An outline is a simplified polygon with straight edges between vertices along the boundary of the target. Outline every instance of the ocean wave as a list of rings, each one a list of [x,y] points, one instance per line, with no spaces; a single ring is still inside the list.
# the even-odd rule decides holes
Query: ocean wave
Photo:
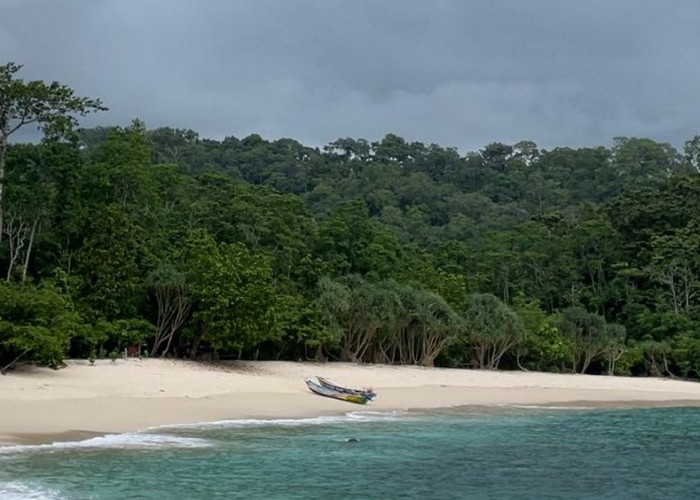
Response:
[[[347,418],[353,421],[363,420],[364,421],[392,421],[406,418],[408,416],[406,412],[396,411],[387,412],[367,411],[359,411],[346,414]]]
[[[528,409],[543,410],[559,410],[563,411],[582,410],[596,409],[595,407],[579,406],[567,406],[545,405],[538,405],[536,404],[528,405],[508,404],[506,405],[501,405],[499,406],[510,408]]]
[[[26,452],[71,450],[80,449],[152,449],[175,448],[202,448],[212,446],[212,443],[204,439],[144,432],[142,433],[133,433],[113,434],[96,437],[80,441],[73,441],[55,442],[50,444],[28,445],[13,445],[0,447],[0,456]]]
[[[289,427],[319,425],[327,425],[356,422],[377,422],[402,419],[405,415],[401,412],[383,412],[360,411],[356,412],[351,412],[343,415],[314,417],[291,419],[236,419],[207,422],[169,425],[150,428],[150,430],[185,429],[195,429],[200,430],[228,428],[274,426]]]
[[[18,481],[0,482],[0,497],[4,500],[40,500],[58,500],[62,498],[58,493],[52,490],[40,487],[27,482]]]

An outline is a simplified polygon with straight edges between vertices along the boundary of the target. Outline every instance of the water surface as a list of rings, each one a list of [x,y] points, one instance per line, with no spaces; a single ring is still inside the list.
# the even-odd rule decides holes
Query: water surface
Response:
[[[244,420],[155,429],[145,432],[106,436],[75,442],[0,448],[0,498],[110,499],[143,498],[482,498],[697,498],[700,494],[700,425],[700,408],[667,408],[606,410],[507,408],[494,412],[445,411],[429,413],[353,413],[343,417],[268,421]]]

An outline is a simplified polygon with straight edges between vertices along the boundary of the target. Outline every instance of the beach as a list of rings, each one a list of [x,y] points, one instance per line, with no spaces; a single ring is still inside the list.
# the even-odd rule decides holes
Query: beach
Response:
[[[86,361],[68,361],[66,367],[59,370],[44,368],[21,368],[0,377],[0,445],[38,443],[77,439],[102,434],[136,431],[158,426],[240,419],[273,419],[339,415],[354,411],[384,412],[465,406],[480,408],[515,406],[625,407],[634,406],[700,406],[700,383],[668,379],[435,368],[408,366],[360,365],[347,363],[277,362],[233,362],[206,364],[177,360],[145,359],[120,359],[115,361],[99,360],[93,365]],[[365,407],[314,395],[305,387],[304,378],[319,374],[339,384],[355,387],[372,387],[379,395]]]

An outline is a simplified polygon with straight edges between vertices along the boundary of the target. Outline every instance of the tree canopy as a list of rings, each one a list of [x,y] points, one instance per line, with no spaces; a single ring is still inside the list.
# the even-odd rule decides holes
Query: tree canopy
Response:
[[[137,119],[129,126],[78,130],[76,118],[104,108],[99,100],[76,97],[68,86],[18,80],[20,66],[10,63],[0,68],[0,126],[3,138],[0,205],[3,219],[0,246],[0,366],[20,359],[59,365],[63,356],[114,356],[135,345],[155,356],[272,359],[335,359],[368,362],[700,377],[700,179],[697,168],[698,138],[689,139],[682,155],[669,145],[644,138],[614,138],[609,147],[543,149],[527,139],[514,144],[492,143],[464,155],[452,147],[408,141],[392,133],[377,141],[342,137],[323,148],[308,147],[292,139],[267,140],[258,135],[210,140],[189,129],[149,128]],[[9,143],[13,131],[34,121],[45,131],[41,143]]]

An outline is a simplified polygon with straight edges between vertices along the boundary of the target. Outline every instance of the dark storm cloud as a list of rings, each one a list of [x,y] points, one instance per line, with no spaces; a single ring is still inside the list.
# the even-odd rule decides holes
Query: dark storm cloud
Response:
[[[548,148],[558,145],[608,145],[614,135],[643,136],[679,145],[700,131],[700,101],[694,98],[700,83],[700,32],[695,25],[700,16],[700,3],[694,1],[550,0],[415,1],[403,0],[345,1],[83,0],[0,0],[0,59],[25,63],[24,78],[59,79],[85,95],[100,96],[112,110],[83,122],[87,125],[125,123],[138,116],[150,126],[190,127],[206,137],[243,136],[256,132],[268,138],[291,137],[312,145],[323,145],[339,137],[360,137],[375,140],[392,131],[409,139],[472,150],[492,141],[514,142],[526,138]]]

